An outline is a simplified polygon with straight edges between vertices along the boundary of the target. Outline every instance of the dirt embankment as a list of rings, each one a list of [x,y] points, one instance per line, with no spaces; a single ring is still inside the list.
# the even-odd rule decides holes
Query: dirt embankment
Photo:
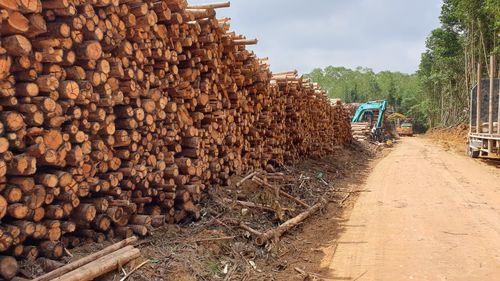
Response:
[[[469,131],[469,127],[464,124],[454,127],[438,127],[430,129],[424,136],[436,142],[442,146],[446,150],[451,150],[460,153],[464,153],[467,140],[467,136]]]

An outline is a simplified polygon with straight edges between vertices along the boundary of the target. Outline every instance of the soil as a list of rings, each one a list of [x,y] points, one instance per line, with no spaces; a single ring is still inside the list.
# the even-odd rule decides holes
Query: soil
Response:
[[[467,125],[460,125],[456,127],[439,127],[431,129],[424,136],[434,141],[443,147],[443,149],[463,154],[466,150],[467,136],[468,136],[469,128]]]
[[[326,280],[475,280],[490,281],[497,280],[500,273],[500,195],[500,177],[498,166],[489,161],[468,159],[465,155],[446,151],[432,140],[419,138],[404,138],[389,155],[377,163],[367,180],[358,188],[370,191],[361,194],[340,230],[341,234],[323,249],[322,261],[309,270]]]

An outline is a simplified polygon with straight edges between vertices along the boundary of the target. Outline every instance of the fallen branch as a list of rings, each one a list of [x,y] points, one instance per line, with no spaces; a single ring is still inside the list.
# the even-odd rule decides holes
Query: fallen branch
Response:
[[[352,193],[348,193],[339,203],[339,205],[343,205],[346,200],[350,197]]]
[[[236,203],[242,206],[251,208],[255,208],[271,212],[275,212],[275,210],[269,207],[253,203],[253,202],[242,201],[238,200],[233,200],[225,198],[225,199],[222,200],[227,203]]]
[[[223,237],[209,238],[192,241],[194,243],[205,242],[218,241],[227,240],[231,240],[235,238],[235,236],[225,236]]]
[[[244,223],[242,222],[240,222],[239,227],[243,229],[256,236],[261,236],[262,234],[262,233],[250,227]]]
[[[90,255],[68,264],[61,267],[53,271],[47,273],[32,280],[33,281],[49,281],[61,276],[71,271],[83,266],[100,258],[116,251],[120,249],[137,241],[137,237],[133,236],[107,247],[102,250]]]
[[[276,239],[282,236],[286,232],[297,225],[316,212],[326,205],[326,200],[321,198],[319,203],[316,204],[300,214],[293,218],[285,222],[279,226],[273,229],[267,231],[261,235],[260,235],[255,239],[255,243],[260,246],[264,245],[266,242],[272,238]]]
[[[275,191],[278,189],[279,194],[289,199],[290,199],[298,204],[307,208],[310,208],[310,206],[301,200],[283,191],[279,188],[277,188],[271,185],[263,180],[259,178],[254,176],[252,179],[254,181],[262,186],[263,186],[272,190]]]
[[[143,262],[126,274],[124,274],[126,275],[119,280],[120,281],[124,281],[129,277],[136,271],[143,266],[150,262],[150,260],[147,260]]]
[[[254,176],[258,174],[258,172],[254,172],[250,173],[250,174],[246,176],[237,183],[236,182],[236,187],[240,187],[243,183],[249,179],[250,179]]]
[[[285,173],[281,172],[274,172],[272,173],[268,172],[267,174],[266,172],[266,177],[281,177],[281,178],[285,176]]]
[[[274,173],[268,173],[265,175],[267,179],[276,180],[283,180],[284,178],[284,173],[278,172]]]

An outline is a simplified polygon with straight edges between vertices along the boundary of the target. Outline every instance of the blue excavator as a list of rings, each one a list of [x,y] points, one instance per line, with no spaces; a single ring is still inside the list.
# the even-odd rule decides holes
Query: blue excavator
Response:
[[[386,113],[388,102],[384,100],[378,101],[370,101],[360,105],[354,115],[352,119],[353,131],[362,127],[364,131],[372,141],[384,142],[384,114]]]

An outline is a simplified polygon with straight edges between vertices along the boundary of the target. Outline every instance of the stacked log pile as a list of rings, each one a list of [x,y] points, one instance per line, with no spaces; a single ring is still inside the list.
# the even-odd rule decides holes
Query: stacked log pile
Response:
[[[244,46],[257,43],[229,31],[228,20],[215,18],[215,8],[226,7],[227,3],[189,7],[185,0],[0,0],[0,220],[0,276],[9,278],[16,259],[33,259],[39,256],[55,260],[63,255],[64,247],[76,246],[83,241],[147,234],[151,227],[180,221],[189,216],[199,218],[198,204],[205,187],[214,184],[227,184],[231,174],[297,160],[303,157],[324,155],[351,139],[348,115],[340,103],[331,106],[322,90],[318,86],[291,73],[272,75],[267,65]]]
[[[348,103],[344,104],[344,108],[345,106],[346,110],[348,110],[350,114],[350,118],[353,118],[357,110],[361,104],[359,103]]]
[[[356,123],[352,123],[351,125],[352,129],[352,135],[355,140],[360,141],[367,141],[370,139],[371,131],[371,123],[367,122],[360,122]]]
[[[286,72],[284,73],[274,74],[273,79],[275,80],[280,92],[285,99],[285,141],[280,145],[283,149],[285,161],[295,161],[306,155],[312,157],[320,157],[332,152],[337,147],[351,140],[349,113],[344,108],[340,100],[337,101],[332,105],[325,92],[315,83],[298,77],[296,72]]]

